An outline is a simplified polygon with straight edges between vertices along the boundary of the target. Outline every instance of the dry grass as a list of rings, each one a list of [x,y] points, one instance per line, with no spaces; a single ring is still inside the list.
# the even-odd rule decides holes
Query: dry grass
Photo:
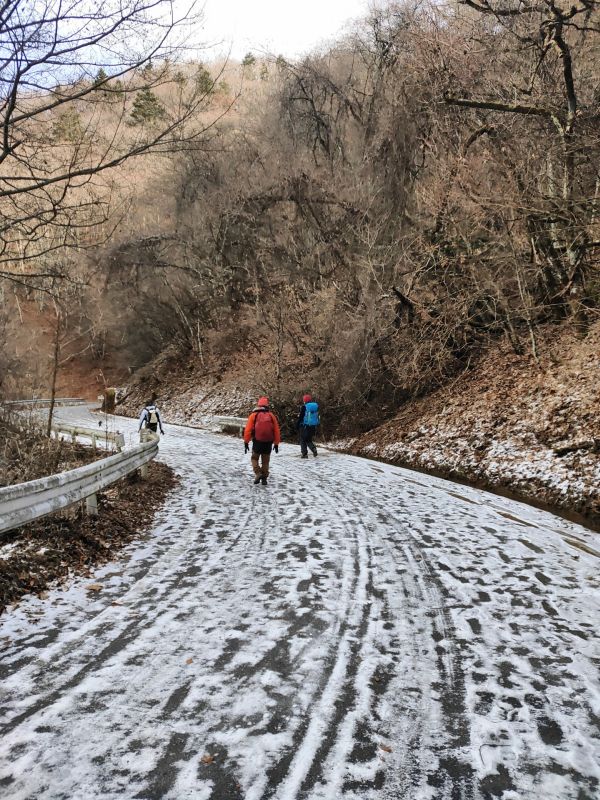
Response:
[[[6,486],[37,479],[89,463],[106,455],[90,448],[61,439],[47,438],[42,428],[39,418],[2,412],[0,416],[0,486]]]

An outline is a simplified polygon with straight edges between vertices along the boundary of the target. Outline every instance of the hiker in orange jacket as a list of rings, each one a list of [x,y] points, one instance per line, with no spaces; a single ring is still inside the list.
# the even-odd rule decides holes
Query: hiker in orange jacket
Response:
[[[255,476],[254,484],[261,483],[266,486],[269,473],[270,456],[272,448],[278,453],[278,447],[281,441],[280,428],[277,418],[269,409],[269,401],[267,397],[260,397],[257,406],[250,414],[245,428],[244,435],[245,452],[248,453],[250,441],[252,441],[252,449],[251,462]],[[261,466],[258,465],[261,458]]]

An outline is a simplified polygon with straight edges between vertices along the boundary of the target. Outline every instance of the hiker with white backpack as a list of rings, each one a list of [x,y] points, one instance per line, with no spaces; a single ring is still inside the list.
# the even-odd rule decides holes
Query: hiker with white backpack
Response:
[[[141,431],[142,427],[155,433],[156,433],[158,428],[160,428],[160,433],[164,435],[164,431],[158,407],[151,401],[148,401],[141,413],[139,419],[139,423],[138,432]]]
[[[299,433],[302,458],[308,458],[308,450],[309,448],[315,458],[317,455],[317,450],[313,441],[313,437],[320,422],[319,413],[319,407],[310,394],[305,394],[297,422],[297,426]]]

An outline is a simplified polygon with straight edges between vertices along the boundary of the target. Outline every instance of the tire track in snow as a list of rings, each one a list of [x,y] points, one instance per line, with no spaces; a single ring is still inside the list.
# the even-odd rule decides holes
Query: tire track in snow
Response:
[[[543,764],[561,765],[557,750],[548,762],[523,747],[525,773],[473,772],[480,756],[469,741],[475,716],[466,708],[465,679],[491,640],[459,628],[466,613],[475,627],[476,609],[499,614],[494,624],[502,626],[502,608],[494,594],[495,570],[504,569],[512,582],[545,574],[536,597],[552,611],[551,624],[567,646],[573,641],[560,607],[574,587],[567,570],[562,585],[537,564],[545,555],[533,533],[537,550],[512,567],[522,530],[511,541],[512,520],[504,521],[502,535],[480,525],[487,512],[481,503],[472,510],[422,484],[414,491],[399,471],[336,455],[303,462],[286,447],[274,459],[271,487],[255,487],[240,442],[182,429],[167,437],[160,451],[184,475],[184,486],[135,569],[147,576],[129,584],[131,606],[97,612],[104,602],[127,596],[123,584],[108,585],[102,597],[85,598],[90,607],[74,608],[74,623],[57,616],[65,630],[53,639],[49,629],[36,636],[39,644],[60,657],[56,670],[33,654],[35,636],[21,652],[21,668],[12,667],[6,719],[25,710],[15,701],[22,689],[35,702],[62,688],[62,694],[11,730],[0,769],[7,797],[35,796],[39,800],[77,795],[82,784],[70,783],[65,764],[80,761],[95,800],[110,800],[118,794],[179,800],[184,796],[253,800],[396,800],[400,797],[445,800],[489,800],[518,777],[519,797],[531,796],[532,781],[544,781]],[[575,780],[584,794],[593,781],[581,770],[553,775],[562,787],[559,794],[543,789],[548,800],[571,800]],[[547,672],[554,639],[542,626],[540,663]],[[99,657],[118,635],[130,636],[112,657]],[[518,624],[541,625],[533,611],[524,605]],[[491,581],[485,607],[473,605],[481,586]],[[558,685],[583,687],[564,668]],[[214,764],[201,765],[198,757],[207,751],[216,755]],[[556,733],[550,722],[540,729],[548,739]],[[582,637],[579,658],[591,647]],[[391,754],[378,748],[381,741],[391,744]],[[504,751],[486,750],[488,761]],[[67,682],[88,668],[72,686]]]
[[[332,704],[332,711],[327,727],[320,737],[318,748],[315,752],[300,788],[300,795],[310,792],[324,777],[324,771],[327,760],[336,745],[339,734],[345,720],[353,714],[355,705],[360,693],[360,688],[356,682],[363,660],[363,649],[372,618],[372,606],[367,598],[372,587],[372,565],[369,558],[367,566],[366,583],[362,584],[357,605],[363,604],[363,611],[351,637],[352,641],[348,641],[344,675]],[[355,732],[352,725],[349,733],[352,738]],[[338,750],[338,756],[343,754]],[[348,751],[344,755],[349,756]]]
[[[344,604],[344,616],[335,645],[331,651],[319,695],[306,710],[305,719],[296,732],[292,745],[285,757],[272,768],[269,775],[269,787],[262,797],[266,800],[275,796],[280,800],[293,800],[300,792],[304,792],[313,785],[319,773],[320,765],[332,746],[335,730],[344,713],[343,708],[344,700],[339,698],[350,678],[353,667],[352,656],[356,654],[364,637],[367,609],[367,584],[370,567],[368,550],[357,534],[355,524],[350,524],[348,512],[338,507],[338,517],[343,520],[343,531],[348,533],[354,550],[352,584],[347,595],[352,601]]]
[[[426,613],[432,622],[436,666],[438,677],[436,682],[440,697],[443,723],[448,740],[439,746],[439,764],[436,770],[428,775],[428,782],[457,800],[467,800],[474,797],[474,773],[468,762],[459,758],[461,749],[465,754],[470,743],[470,726],[467,713],[465,683],[461,654],[457,645],[455,628],[447,606],[448,596],[424,552],[414,540],[405,546],[415,567],[411,573],[420,581],[423,601],[431,609]]]
[[[390,526],[383,502],[379,514],[384,521],[383,528],[372,529],[377,545],[384,549],[392,564],[401,563],[405,589],[403,603],[397,608],[396,616],[418,619],[427,607],[432,629],[427,639],[422,639],[426,632],[413,629],[411,637],[415,664],[423,661],[423,652],[431,651],[431,666],[437,668],[438,678],[434,683],[442,694],[445,728],[452,739],[443,746],[439,742],[439,750],[461,747],[468,743],[468,725],[466,721],[464,702],[464,686],[459,655],[456,648],[454,627],[445,606],[444,593],[413,534],[404,535],[401,543],[394,541],[394,547],[390,542],[396,526]],[[473,798],[473,787],[469,769],[455,759],[445,762],[442,757],[436,772],[428,775],[428,780],[452,793],[453,798]],[[416,735],[411,731],[408,745],[401,757],[406,765],[410,764],[410,773],[403,782],[396,779],[394,789],[386,783],[387,791],[406,791],[411,789],[418,780],[418,766],[411,751]],[[361,799],[369,789],[376,791],[382,789],[384,782],[377,779],[378,772],[374,780],[344,781],[344,788],[357,790]],[[359,525],[368,530],[370,517],[365,516],[359,507],[355,511]],[[420,706],[418,724],[422,726],[430,709]],[[327,798],[338,788],[330,782],[321,797]],[[379,505],[377,497],[371,494],[369,512],[373,512]],[[346,716],[347,735],[352,727],[352,709]],[[384,560],[380,558],[375,566],[379,573],[385,573]],[[348,508],[353,502],[352,495],[346,494],[343,503]],[[422,684],[416,693],[425,698],[427,688]],[[419,668],[410,672],[412,680],[419,679]],[[391,682],[396,677],[393,665],[388,676]],[[337,747],[337,759],[344,757],[343,751]],[[329,771],[334,770],[334,764],[328,764]],[[357,655],[356,662],[360,663],[362,655]]]
[[[366,549],[369,558],[360,560],[363,567],[358,583],[361,598],[355,604],[363,609],[343,638],[343,645],[318,704],[309,708],[306,724],[301,728],[302,738],[296,737],[291,752],[280,767],[288,770],[283,782],[272,787],[265,797],[287,798],[317,796],[327,798],[336,795],[342,784],[345,770],[339,764],[348,762],[350,755],[362,746],[373,752],[378,746],[359,741],[366,735],[357,736],[357,729],[373,733],[372,718],[375,691],[369,686],[369,681],[380,680],[375,674],[383,659],[366,652],[374,647],[375,634],[366,642],[369,626],[375,622],[377,596],[384,597],[384,592],[374,588],[372,549],[366,542],[366,533],[369,529],[367,517],[363,513],[363,507],[354,496],[340,493],[328,498],[344,518],[349,529],[358,533],[359,547]],[[377,791],[382,787],[382,764],[371,779],[356,784],[362,798],[369,789]],[[326,769],[332,770],[338,775],[321,789]],[[388,664],[390,675],[381,670],[381,676],[386,675],[386,684],[393,677],[393,668]],[[357,680],[361,671],[360,684]]]
[[[375,587],[374,574],[377,568],[374,555],[379,546],[379,541],[369,542],[373,537],[372,521],[365,513],[365,506],[355,494],[345,490],[341,481],[335,496],[335,507],[345,509],[344,514],[358,533],[360,548],[367,553],[362,562],[364,567],[360,587],[360,597],[356,600],[357,608],[362,607],[362,613],[357,616],[350,642],[350,655],[343,681],[333,705],[333,711],[329,724],[301,787],[299,796],[326,798],[340,795],[341,789],[355,788],[363,798],[370,791],[379,792],[383,785],[382,763],[377,763],[378,738],[375,708],[377,689],[383,694],[391,676],[387,671],[388,664],[382,654],[381,624],[390,625],[385,609],[385,590]],[[350,774],[352,764],[357,765],[361,775],[360,780]]]
[[[291,785],[302,779],[302,769],[298,767],[297,752],[302,750],[303,755],[308,755],[315,747],[311,747],[310,738],[319,728],[319,718],[327,715],[327,708],[333,686],[337,686],[347,654],[348,629],[351,624],[352,602],[360,583],[361,569],[358,554],[358,545],[353,530],[345,524],[341,513],[342,530],[335,533],[335,542],[340,553],[348,553],[348,540],[353,551],[349,568],[347,555],[343,558],[342,587],[338,601],[338,616],[336,630],[332,632],[332,640],[328,646],[328,652],[320,680],[305,708],[303,718],[297,720],[296,725],[292,727],[292,742],[283,756],[269,768],[266,776],[251,787],[247,795],[247,800],[258,798],[267,798],[280,795],[282,781],[287,780]],[[305,514],[300,501],[293,501],[288,516],[298,519],[300,513]],[[275,498],[281,516],[287,502]],[[293,778],[286,777],[291,771],[295,770]],[[317,489],[316,497],[318,506],[319,493]]]

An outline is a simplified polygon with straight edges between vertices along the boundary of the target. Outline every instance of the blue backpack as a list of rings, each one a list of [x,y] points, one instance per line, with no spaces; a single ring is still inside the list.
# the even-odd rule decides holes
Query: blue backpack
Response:
[[[317,403],[312,401],[305,404],[305,412],[304,417],[302,423],[305,426],[312,426],[317,427],[320,423],[318,409],[319,407]]]

